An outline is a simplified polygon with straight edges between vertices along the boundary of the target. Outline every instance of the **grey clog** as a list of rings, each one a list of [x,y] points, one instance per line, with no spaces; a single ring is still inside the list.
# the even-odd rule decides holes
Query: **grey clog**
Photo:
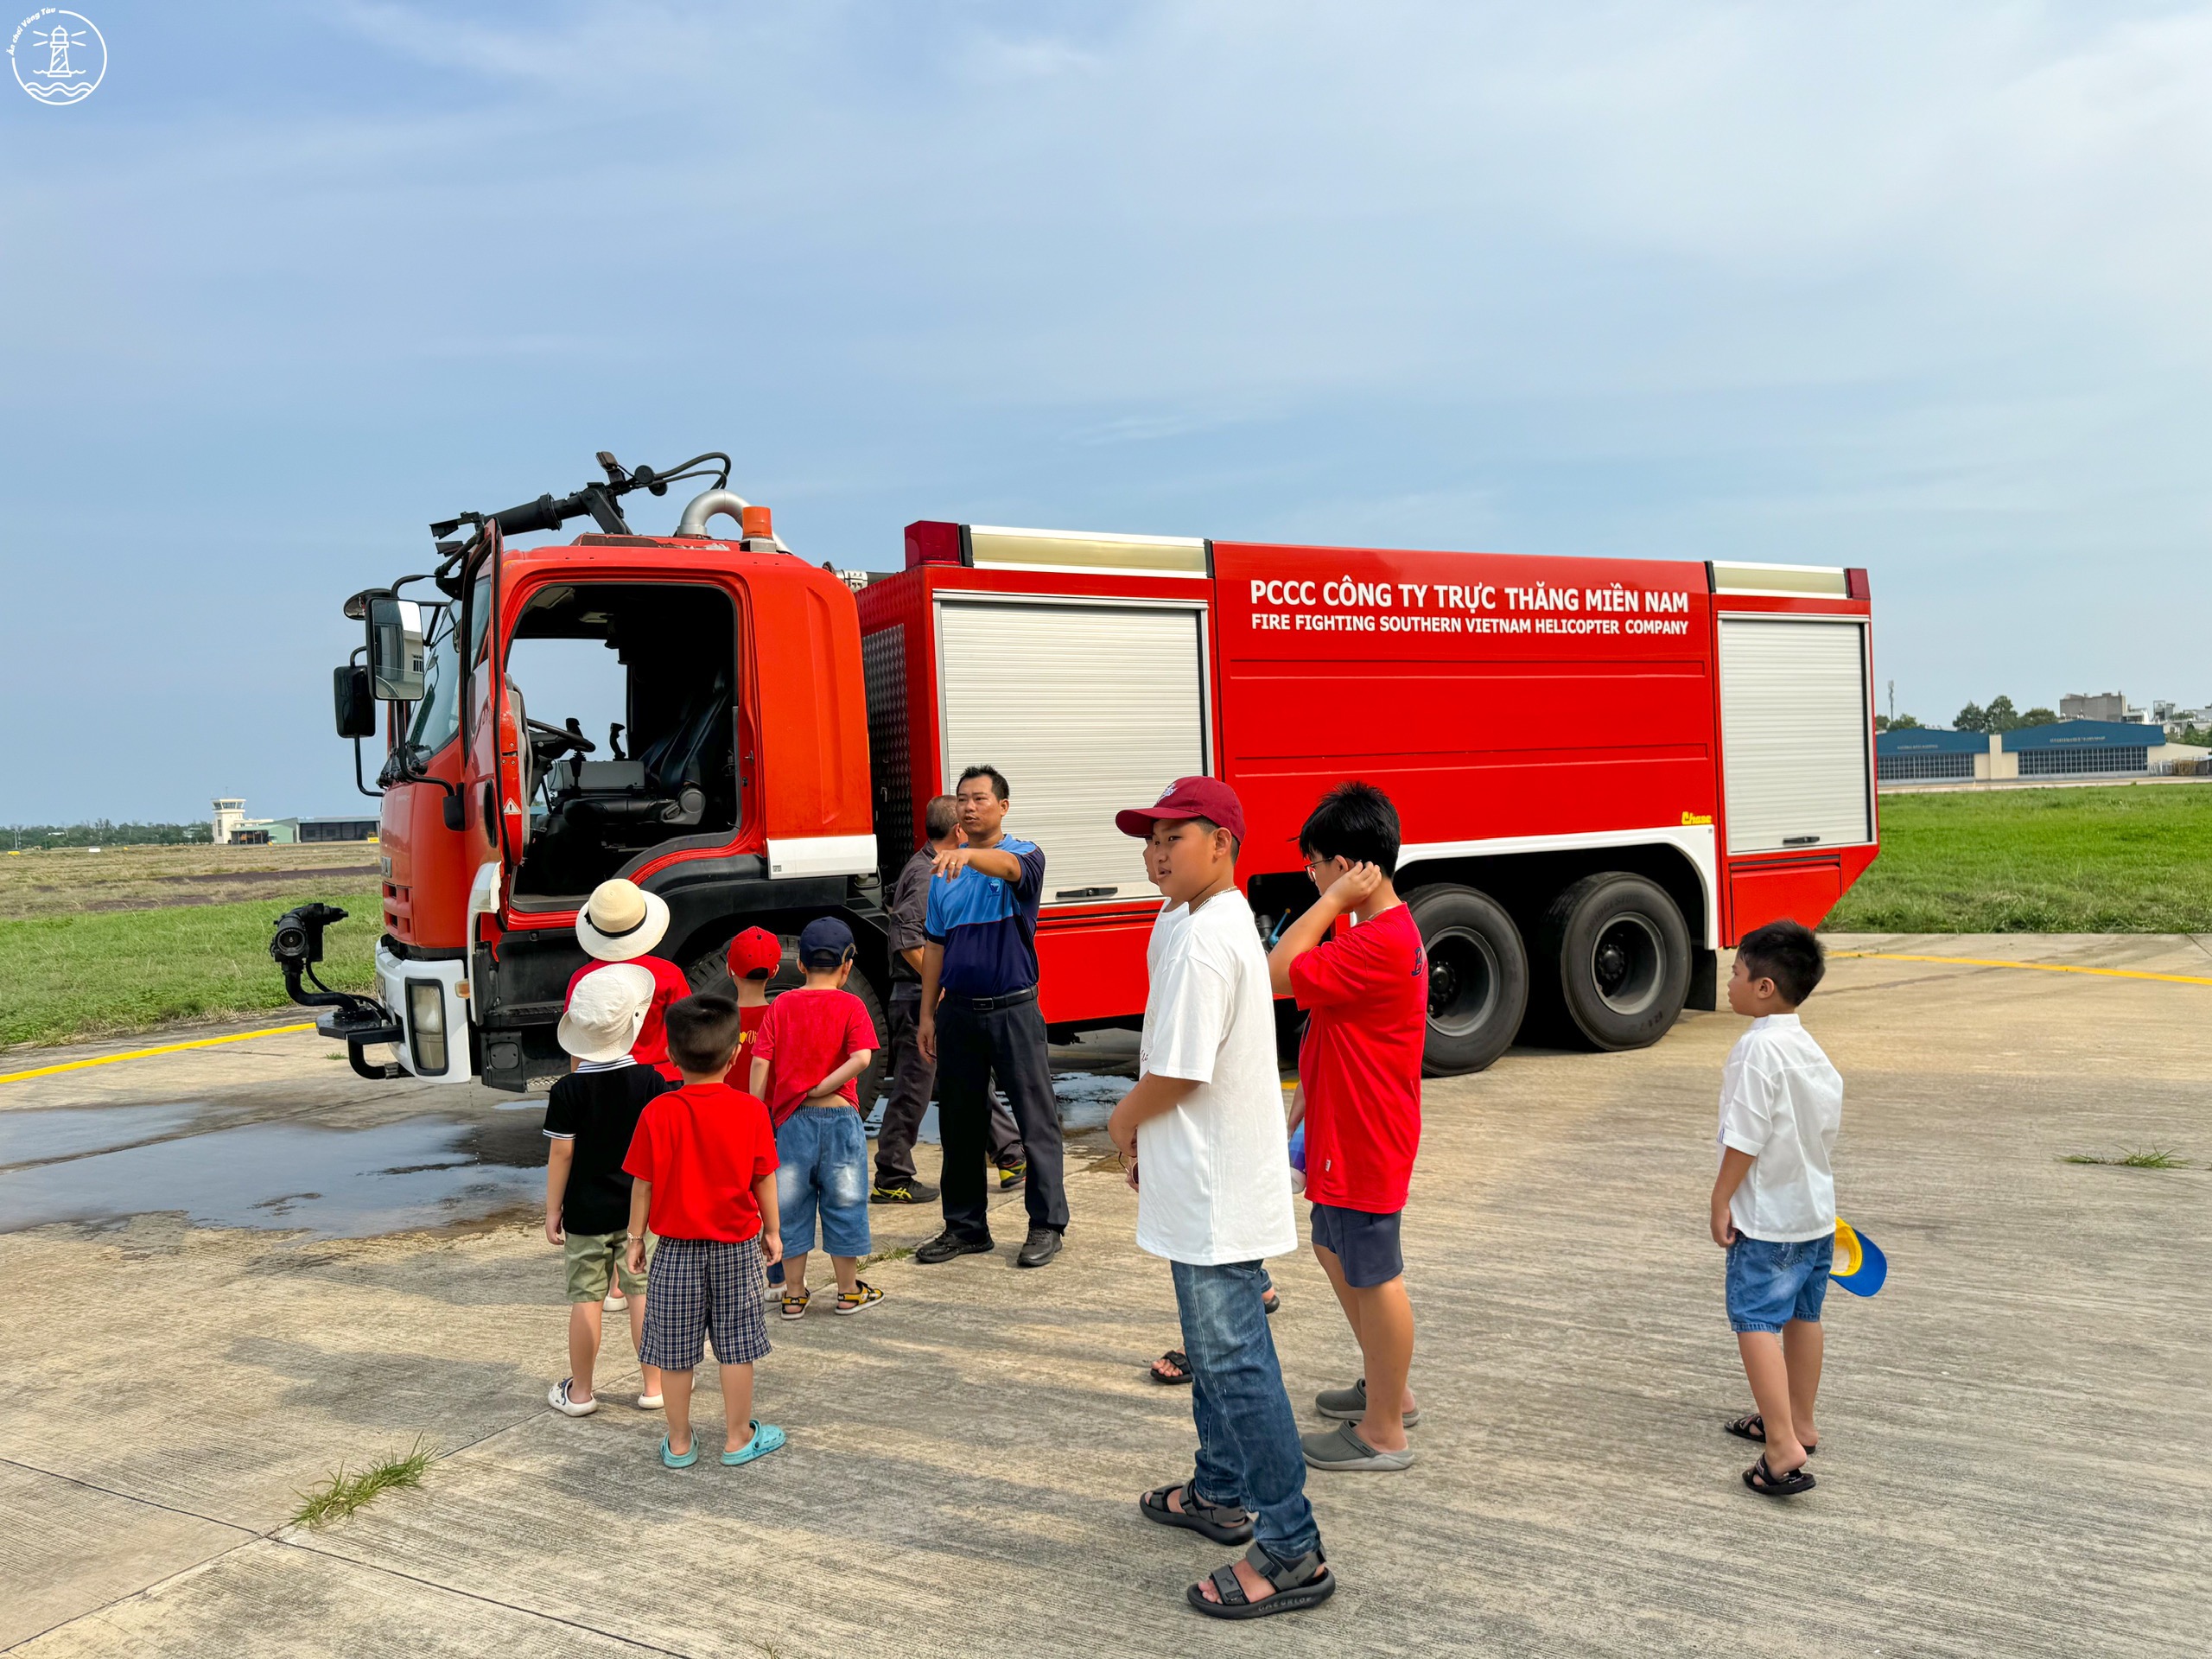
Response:
[[[1316,1409],[1322,1417],[1332,1421],[1357,1422],[1367,1414],[1368,1402],[1364,1381],[1363,1377],[1351,1388],[1323,1391],[1316,1396]],[[1418,1425],[1421,1414],[1417,1408],[1403,1415],[1402,1421],[1408,1429]]]
[[[1348,1421],[1329,1430],[1309,1433],[1300,1436],[1306,1463],[1313,1469],[1334,1471],[1397,1471],[1408,1469],[1415,1457],[1411,1446],[1402,1452],[1380,1451],[1366,1444]]]

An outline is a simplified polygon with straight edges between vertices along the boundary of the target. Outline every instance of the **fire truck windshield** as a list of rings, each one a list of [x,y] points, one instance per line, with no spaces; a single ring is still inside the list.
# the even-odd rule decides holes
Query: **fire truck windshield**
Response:
[[[440,611],[432,637],[426,643],[425,688],[407,739],[408,749],[419,761],[436,753],[458,735],[460,664],[454,645],[459,606],[446,606]],[[472,607],[472,652],[480,652],[490,610],[489,581],[478,582]]]

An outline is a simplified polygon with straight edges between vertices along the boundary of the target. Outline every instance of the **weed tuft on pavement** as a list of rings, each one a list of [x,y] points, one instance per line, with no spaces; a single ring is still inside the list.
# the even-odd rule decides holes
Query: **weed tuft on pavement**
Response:
[[[2068,1164],[2154,1169],[2178,1169],[2192,1167],[2191,1164],[2170,1149],[2145,1148],[2108,1156],[2089,1154],[2066,1154],[2059,1160]]]
[[[350,1477],[342,1465],[321,1484],[301,1494],[302,1503],[292,1522],[316,1528],[348,1516],[386,1489],[420,1488],[423,1474],[436,1454],[435,1448],[419,1439],[406,1454],[389,1457]]]
[[[901,1246],[873,1254],[862,1259],[859,1265],[862,1268],[872,1266],[880,1262],[899,1261],[909,1258],[914,1254],[914,1248],[910,1246]]]

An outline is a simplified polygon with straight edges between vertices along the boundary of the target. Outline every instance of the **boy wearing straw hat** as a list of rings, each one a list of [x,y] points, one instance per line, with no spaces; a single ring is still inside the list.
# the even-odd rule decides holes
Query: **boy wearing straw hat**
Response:
[[[601,1341],[603,1302],[616,1286],[626,1299],[633,1346],[642,1346],[646,1281],[625,1262],[632,1179],[622,1166],[645,1104],[671,1086],[656,1071],[638,1064],[632,1052],[657,989],[652,976],[640,965],[610,964],[580,982],[556,1030],[563,1048],[574,1058],[575,1071],[557,1081],[549,1094],[543,1133],[550,1141],[544,1230],[548,1242],[563,1249],[569,1311],[568,1334],[569,1375],[549,1390],[548,1402],[566,1416],[582,1416],[598,1410],[593,1375]],[[659,1368],[644,1364],[639,1409],[662,1406]]]
[[[608,963],[632,963],[652,975],[656,988],[632,1055],[639,1065],[652,1067],[671,1084],[681,1084],[681,1074],[669,1059],[664,1019],[669,1004],[692,994],[685,972],[672,961],[650,954],[663,942],[671,918],[665,899],[620,877],[600,884],[579,914],[575,929],[580,945],[593,958],[573,974],[566,995],[572,1000],[579,984]]]

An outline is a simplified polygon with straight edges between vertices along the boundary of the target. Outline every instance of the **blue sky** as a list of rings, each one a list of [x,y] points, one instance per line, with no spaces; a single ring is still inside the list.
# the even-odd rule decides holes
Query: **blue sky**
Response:
[[[12,324],[0,395],[0,821],[200,817],[218,792],[268,815],[353,810],[349,752],[329,735],[328,672],[358,637],[337,610],[346,592],[424,566],[427,520],[583,483],[596,448],[658,463],[718,447],[806,556],[890,569],[913,518],[1389,545],[1862,563],[1873,569],[1878,674],[1926,721],[2004,690],[2022,705],[2095,689],[2212,702],[2202,594],[2211,509],[2212,11],[2183,6],[1236,3],[661,5],[124,4],[81,0],[111,54],[106,81],[80,106],[48,109],[0,83],[0,299]],[[1602,729],[1615,710],[1560,710]]]

